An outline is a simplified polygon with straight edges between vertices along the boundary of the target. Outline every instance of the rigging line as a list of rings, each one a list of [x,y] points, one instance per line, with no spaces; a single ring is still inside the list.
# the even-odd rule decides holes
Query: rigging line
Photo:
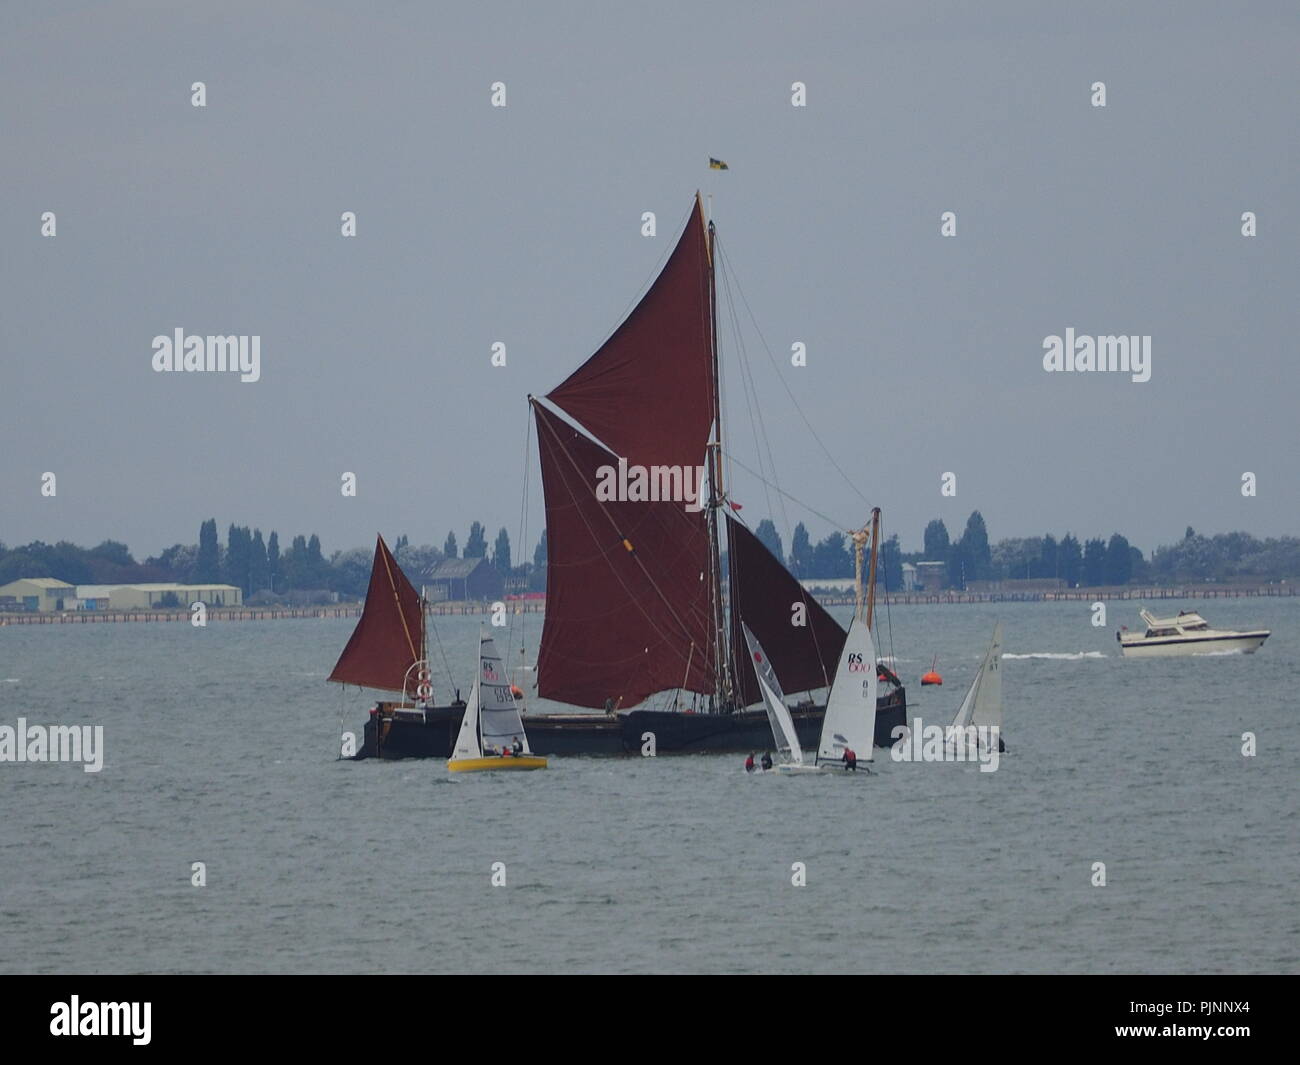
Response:
[[[528,507],[530,479],[530,452],[532,429],[532,418],[526,418],[524,463],[523,470],[519,536],[519,549],[522,553],[521,565],[527,574],[527,556],[526,552]],[[508,679],[510,674],[509,660],[513,653],[513,636],[515,625],[515,614],[512,612],[507,637],[507,651],[506,666]],[[522,664],[526,664],[526,650],[523,644],[526,626],[525,616],[521,611],[519,625],[521,637],[520,656]],[[526,685],[521,685],[521,690],[526,690]]]
[[[757,386],[754,380],[753,368],[748,366],[746,361],[745,367],[749,372],[749,378],[755,397],[755,404],[759,412],[758,424],[767,453],[767,461],[778,495],[781,505],[781,515],[783,519],[783,524],[787,542],[793,547],[793,534],[790,522],[788,511],[785,505],[785,499],[787,495],[779,488],[779,484],[775,484],[777,477],[777,469],[774,456],[772,452],[770,436],[767,432],[765,421],[762,417],[762,408],[757,398]],[[810,629],[810,634],[812,637],[813,649],[820,667],[823,679],[823,687],[829,687],[831,682],[826,657],[823,653],[815,626]],[[816,598],[804,588],[801,581],[799,585],[801,597],[806,605],[812,602],[816,602]],[[775,370],[775,361],[771,353],[770,348],[767,348],[766,342],[757,326],[756,320],[754,324],[760,340],[767,349],[768,357],[773,363]],[[724,277],[727,281],[727,292],[729,300],[731,300],[730,279],[731,270],[725,270]],[[733,327],[739,336],[741,332],[739,322],[734,322]],[[740,294],[743,301],[744,295],[737,278],[736,283],[737,290]],[[758,453],[759,464],[761,469],[762,463],[762,452],[760,449]],[[724,256],[719,256],[725,264],[729,265],[729,260]],[[731,304],[731,309],[733,316],[735,315],[734,300]],[[773,513],[769,496],[768,504],[769,508],[769,513]],[[843,525],[837,525],[840,529],[847,528]],[[744,349],[743,340],[739,346]],[[752,309],[750,312],[751,320],[753,319]],[[823,515],[823,520],[829,520]],[[779,369],[776,374],[780,377]],[[790,389],[786,386],[787,394]],[[783,386],[785,383],[783,377],[782,379]],[[749,309],[746,300],[746,308]],[[784,559],[779,560],[784,563]],[[853,490],[857,491],[856,486]],[[843,475],[842,469],[840,474]],[[802,417],[802,411],[800,413]]]
[[[727,622],[731,591],[724,595],[722,582],[730,576],[723,573],[722,542],[725,532],[725,514],[730,510],[723,485],[732,485],[731,469],[726,460],[723,432],[723,411],[728,409],[729,394],[726,367],[722,359],[717,324],[719,298],[716,259],[710,254],[710,278],[708,306],[710,315],[709,328],[716,409],[716,416],[713,434],[717,450],[706,452],[709,466],[711,510],[706,520],[710,542],[709,559],[709,615],[708,624],[713,650],[714,701],[715,709],[726,697],[734,697],[734,669],[726,676],[729,656]],[[727,540],[728,564],[732,547],[728,535]]]
[[[771,484],[771,488],[779,494],[831,525],[837,531],[848,529],[853,526],[828,516],[789,493],[781,489],[779,485]],[[762,481],[762,475],[733,455],[731,461]]]
[[[773,484],[777,482],[776,462],[772,452],[770,439],[762,413],[752,367],[747,367],[751,386],[755,399],[755,405],[759,411],[758,425],[767,454],[767,464],[772,476]],[[813,642],[813,649],[823,676],[823,686],[829,686],[830,680],[827,669],[827,664],[814,626],[810,631]],[[785,505],[785,495],[778,486],[777,490],[786,543],[790,544],[793,550],[793,534],[788,511]],[[815,603],[815,598],[799,582],[800,594],[806,608],[811,600]],[[769,514],[775,515],[766,481],[764,481],[765,494],[767,498]],[[762,469],[763,451],[755,442],[760,468]],[[734,320],[734,327],[739,336],[740,328],[738,320]],[[784,557],[777,560],[790,572]],[[734,300],[731,305],[733,320],[735,315]],[[730,288],[728,284],[728,296],[730,300]]]
[[[392,573],[388,560],[389,555],[386,548],[382,556],[387,576],[404,633],[413,661],[420,661],[422,656],[415,648],[401,603],[400,594]],[[423,604],[421,604],[421,623],[424,624],[423,611]],[[405,696],[405,684],[402,691]]]
[[[748,355],[738,317],[736,313],[729,273],[724,269],[722,273],[724,289],[727,302],[728,319],[735,337],[738,360],[740,366],[743,391],[750,417],[751,429],[754,435],[755,453],[761,470],[763,466],[763,453],[758,440],[758,426],[761,419],[761,411],[756,414],[758,399]],[[772,512],[771,500],[764,485],[769,514]],[[775,480],[775,470],[772,474]],[[729,452],[727,457],[730,462]]]
[[[789,398],[812,436],[831,464],[849,486],[865,503],[869,503],[866,497],[840,466],[819,436],[796,399],[785,378],[781,373],[774,357],[758,325],[757,320],[737,279],[737,290],[759,338],[782,383]],[[725,249],[719,248],[720,254],[729,262]]]
[[[768,466],[774,483],[777,475],[759,399],[753,369],[750,363],[731,288],[730,273],[725,268],[721,271],[729,319],[736,342],[743,392],[749,413],[757,462],[761,471],[763,467],[764,447],[759,443],[760,431],[767,448]],[[768,515],[775,516],[776,512],[767,480],[761,475]],[[736,552],[732,550],[730,560],[737,584],[743,581]],[[789,517],[782,497],[778,495],[787,541],[790,537]],[[731,631],[729,638],[738,642],[734,598],[737,590],[733,588]],[[733,512],[728,514],[729,518],[748,528],[748,523]],[[732,470],[731,479],[734,484],[734,466],[729,450],[725,456]],[[821,652],[814,633],[814,650],[820,662]],[[737,694],[743,692],[743,683],[737,678]],[[737,659],[747,661],[749,657],[737,654]],[[728,542],[731,547],[730,525],[728,526]],[[801,598],[806,598],[806,594],[801,587]]]
[[[340,693],[339,707],[340,711],[339,718],[339,744],[337,760],[342,760],[343,756],[343,747],[342,742],[345,725],[345,708],[346,686],[340,685],[339,689]]]
[[[452,676],[449,661],[441,640],[437,625],[435,624],[430,626],[434,634],[436,643],[437,643],[447,677],[449,685],[452,689],[454,698],[455,688],[454,679]]]
[[[767,466],[771,473],[773,484],[779,484],[776,465],[765,420],[762,416],[762,406],[759,401],[756,380],[752,367],[748,367],[748,358],[746,353],[746,362],[758,412],[758,424],[767,454]],[[793,531],[783,495],[778,494],[785,541],[793,549]],[[731,307],[734,323],[733,327],[739,336],[741,331],[733,300]],[[763,465],[763,451],[756,446],[760,469]],[[767,495],[769,514],[774,517],[776,513]],[[731,295],[728,280],[728,294],[729,300]],[[723,274],[729,278],[729,271]],[[765,496],[767,493],[767,486],[765,482]],[[786,562],[786,558],[781,558],[782,563]],[[744,350],[743,340],[740,347]]]
[[[897,662],[892,624],[892,614],[890,608],[888,592],[888,588],[886,588],[886,607],[887,629],[889,637],[891,663],[896,666]],[[897,674],[897,668],[893,671]]]
[[[693,646],[694,642],[689,630],[636,553],[632,551],[632,558],[680,628],[682,634]],[[602,550],[601,555],[629,598],[652,626],[656,624],[641,604],[640,596],[634,595],[615,566],[609,563],[609,556]],[[547,430],[555,444],[569,462],[579,483],[582,483],[582,475],[575,461],[565,445],[553,428],[548,425]],[[595,545],[599,548],[600,540],[581,508],[577,504],[577,498],[568,484],[567,479],[561,477],[566,490]],[[614,534],[622,540],[625,536],[616,526],[613,520],[602,506],[601,514],[605,516]],[[539,434],[539,452],[541,442]]]
[[[831,684],[831,677],[828,672],[826,658],[823,654],[817,634],[817,625],[809,625],[809,631],[813,641],[814,649],[825,682],[825,686],[829,688]],[[801,596],[807,606],[808,600],[816,601],[811,592],[803,586],[802,582],[795,578],[798,582]],[[817,606],[822,605],[818,601]]]
[[[757,386],[752,367],[748,367],[750,381],[754,396],[754,401],[758,414],[757,424],[767,455],[767,467],[770,472],[773,485],[779,485],[777,470],[765,421],[762,415],[762,406],[759,400]],[[788,511],[785,505],[785,500],[778,487],[778,497],[786,543],[792,546],[793,534]],[[772,506],[770,496],[767,491],[768,485],[764,483],[765,495],[767,499],[769,515],[775,516],[775,510]],[[756,447],[760,469],[762,465],[763,451]],[[737,332],[741,332],[738,317],[734,326]],[[780,558],[781,563],[786,563],[785,558]],[[736,313],[732,304],[732,314]],[[746,366],[749,361],[746,355]]]
[[[759,442],[759,426],[761,422],[761,407],[756,414],[758,406],[757,391],[740,329],[728,274],[723,270],[723,287],[727,302],[728,318],[735,336],[743,393],[748,410],[756,455],[761,469],[763,465],[763,450]],[[764,482],[765,499],[769,515],[775,513],[770,492]],[[730,463],[730,453],[724,451],[725,456]],[[772,479],[776,479],[775,469],[772,469]]]
[[[728,318],[735,341],[742,385],[742,393],[745,399],[754,441],[755,453],[760,469],[763,470],[763,452],[759,442],[759,435],[763,428],[761,407],[744,339],[731,290],[729,274],[724,270],[722,274],[727,304]],[[767,484],[763,483],[768,515],[775,514]],[[731,476],[734,482],[734,472],[730,451],[725,451],[724,458],[731,470]],[[771,470],[772,481],[776,479],[775,471]]]
[[[890,609],[889,581],[888,577],[889,573],[888,566],[883,566],[885,594],[885,609],[890,650],[890,657],[893,667],[897,666],[895,655],[892,624],[892,613]],[[880,524],[880,530],[883,534],[883,520]],[[892,671],[897,675],[898,671],[895,667]],[[900,546],[900,559],[901,557],[901,544]],[[883,556],[883,549],[880,554]]]

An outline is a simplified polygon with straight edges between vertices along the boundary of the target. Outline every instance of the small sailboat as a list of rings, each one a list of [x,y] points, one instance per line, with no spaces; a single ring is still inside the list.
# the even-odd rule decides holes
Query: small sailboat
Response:
[[[774,768],[784,775],[855,769],[859,760],[872,761],[879,678],[870,628],[855,616],[851,623],[829,695],[817,752],[813,762],[806,762],[778,681],[762,648],[742,621],[742,626],[778,750],[784,760]]]
[[[997,623],[990,645],[949,729],[946,745],[951,752],[962,744],[970,751],[972,736],[977,746],[972,751],[977,753],[980,747],[991,750],[995,740],[999,753],[1007,750],[1001,738],[1002,716],[1002,688],[1001,677],[1002,627]]]
[[[481,633],[476,680],[465,709],[457,740],[447,766],[450,772],[542,770],[547,767],[547,759],[532,754],[506,670],[492,638]]]
[[[804,772],[815,773],[820,771],[814,763],[805,763],[804,756],[790,712],[784,701],[784,694],[771,664],[757,639],[747,625],[742,622],[741,626],[754,668],[755,674],[768,716],[780,762],[776,768],[780,773],[790,774]]]
[[[452,730],[459,724],[465,705],[458,692],[445,705],[436,704],[428,651],[429,620],[426,602],[401,569],[382,536],[378,536],[363,612],[328,681],[400,694],[400,700],[376,702],[365,725],[362,747],[355,758],[443,757],[449,753]]]
[[[771,664],[758,641],[745,622],[740,623],[778,750],[785,758],[776,770],[785,775],[829,770],[855,771],[859,760],[872,761],[882,665],[878,663],[871,632],[869,607],[864,614],[864,605],[869,602],[862,589],[862,560],[867,529],[853,533],[857,566],[857,606],[839,654],[838,664],[829,691],[816,755],[812,764],[805,761],[780,685]],[[874,510],[872,529],[878,529],[879,509]]]
[[[848,631],[828,698],[816,760],[819,768],[852,770],[859,760],[872,761],[879,679],[874,643],[869,626],[855,613]]]

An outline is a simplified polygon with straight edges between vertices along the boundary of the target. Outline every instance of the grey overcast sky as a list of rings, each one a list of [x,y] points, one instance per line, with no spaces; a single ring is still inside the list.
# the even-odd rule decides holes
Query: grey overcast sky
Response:
[[[1124,533],[1144,550],[1197,530],[1300,534],[1296,468],[1300,9],[1295,4],[1079,3],[102,3],[6,3],[0,16],[0,410],[0,540],[126,540],[140,560],[174,542],[195,542],[201,519],[321,535],[326,550],[371,544],[375,530],[441,545],[450,526],[518,529],[529,394],[551,389],[609,334],[666,250],[698,189],[712,194],[721,241],[785,380],[828,447],[910,550],[934,516],[958,533],[972,508],[983,511],[991,536]],[[782,487],[836,520],[861,521],[866,506],[825,462],[752,332],[746,342]],[[262,380],[151,371],[151,338],[176,330],[262,336]],[[1151,334],[1152,378],[1044,372],[1042,340],[1069,327],[1081,334]],[[754,445],[731,337],[724,328],[731,445],[752,466]],[[767,514],[762,486],[740,475],[732,490],[752,524]],[[542,523],[534,449],[528,553]],[[340,236],[341,212],[357,212],[358,237]],[[640,236],[641,212],[657,212],[658,237]],[[342,471],[358,474],[357,498],[340,496]],[[490,367],[492,342],[507,343],[508,367]],[[940,237],[940,214],[957,212],[957,236]],[[957,497],[940,497],[942,472],[958,474]],[[790,505],[817,539],[830,526]],[[506,83],[507,108],[490,107],[489,86]],[[808,366],[789,366],[792,342],[807,344]],[[1241,236],[1242,212],[1257,213],[1258,237]],[[191,107],[192,82],[206,82],[207,108]],[[57,497],[41,497],[42,472],[57,473]],[[1242,472],[1258,474],[1258,496],[1241,496]],[[807,83],[807,107],[791,107],[793,81]],[[57,213],[57,237],[41,237],[44,211]],[[1106,107],[1089,103],[1094,81],[1106,83]]]

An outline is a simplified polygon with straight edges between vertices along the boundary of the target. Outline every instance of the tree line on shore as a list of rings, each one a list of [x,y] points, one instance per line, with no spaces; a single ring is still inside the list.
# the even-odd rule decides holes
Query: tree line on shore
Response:
[[[1265,582],[1300,579],[1300,537],[1258,538],[1241,531],[1202,537],[1189,526],[1180,542],[1155,548],[1148,558],[1120,532],[1080,540],[1073,533],[1004,539],[991,544],[982,514],[972,512],[960,537],[953,541],[942,519],[931,520],[924,529],[921,551],[904,552],[895,533],[880,544],[880,574],[886,590],[902,590],[904,563],[940,562],[945,588],[964,589],[973,581],[1024,579],[1058,580],[1071,588],[1213,581]],[[38,541],[9,549],[0,541],[0,585],[23,577],[54,577],[75,585],[168,582],[187,584],[229,584],[241,588],[247,601],[276,601],[337,593],[348,598],[365,595],[374,548],[337,549],[326,559],[318,534],[296,535],[283,550],[277,532],[230,524],[223,546],[215,518],[201,522],[197,544],[176,544],[138,563],[125,543],[107,540],[89,549],[63,540],[51,545]],[[441,545],[413,545],[405,534],[390,542],[398,563],[416,586],[432,578],[439,563],[450,558],[484,558],[502,574],[507,591],[544,591],[548,546],[544,529],[529,561],[514,565],[509,533],[502,527],[489,547],[486,528],[475,520],[461,549],[452,530]],[[855,568],[846,534],[835,530],[815,543],[802,521],[794,527],[788,554],[772,520],[763,519],[754,533],[801,580],[852,578]]]
[[[336,550],[326,559],[318,534],[295,535],[283,551],[276,530],[264,537],[261,529],[230,524],[224,546],[220,541],[215,518],[201,522],[197,544],[176,544],[138,563],[125,543],[109,540],[89,549],[63,540],[51,545],[38,541],[10,549],[0,542],[0,585],[25,577],[53,577],[75,585],[104,585],[145,583],[226,584],[240,588],[246,602],[314,600],[335,593],[347,597],[362,597],[368,586],[374,547]],[[513,566],[509,533],[501,527],[490,550],[485,527],[475,520],[470,527],[462,555],[454,531],[449,532],[441,547],[411,544],[407,535],[400,535],[389,544],[400,566],[416,586],[432,577],[438,564],[448,558],[484,558],[501,573],[511,591],[544,589],[547,541],[544,530],[529,563]]]
[[[931,520],[924,529],[921,551],[903,552],[897,533],[881,541],[879,574],[888,591],[902,590],[904,563],[941,562],[942,588],[964,590],[971,582],[1025,579],[1058,580],[1068,587],[1095,587],[1213,581],[1263,582],[1300,579],[1300,538],[1285,537],[1260,540],[1243,531],[1204,537],[1189,526],[1180,542],[1155,548],[1149,559],[1120,532],[1080,540],[1073,534],[1007,538],[991,544],[983,517],[979,511],[972,512],[960,537],[953,541],[942,519]],[[794,526],[789,554],[784,554],[782,538],[770,519],[762,520],[754,533],[801,580],[850,578],[855,574],[851,546],[847,534],[835,530],[814,544],[804,523]]]

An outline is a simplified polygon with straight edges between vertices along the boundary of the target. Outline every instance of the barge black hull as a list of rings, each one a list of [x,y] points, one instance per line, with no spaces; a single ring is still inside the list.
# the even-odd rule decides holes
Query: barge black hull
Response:
[[[595,756],[649,753],[652,735],[654,755],[673,753],[744,753],[771,750],[774,741],[765,710],[754,709],[725,714],[705,714],[637,709],[616,714],[586,713],[526,715],[524,719],[531,750],[540,755]],[[364,739],[356,758],[446,758],[451,754],[460,726],[465,704],[425,709],[372,712],[365,726]],[[908,725],[905,688],[898,688],[879,699],[875,727],[875,746],[890,747],[894,728]],[[795,706],[790,711],[802,746],[814,750],[819,740],[825,706]]]

